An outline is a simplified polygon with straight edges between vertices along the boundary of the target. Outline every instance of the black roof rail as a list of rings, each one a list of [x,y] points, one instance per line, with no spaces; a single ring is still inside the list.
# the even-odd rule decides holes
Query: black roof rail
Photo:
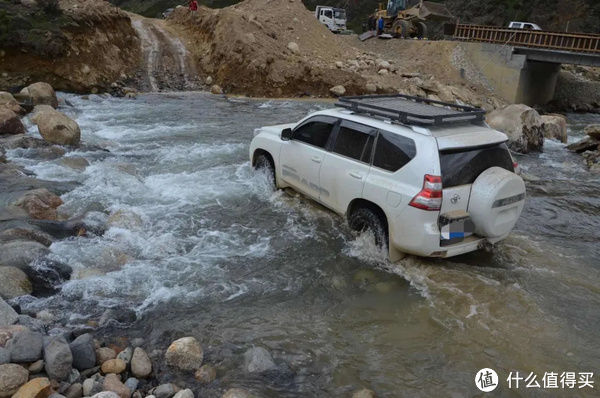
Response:
[[[482,122],[486,113],[483,109],[474,107],[455,104],[418,97],[399,94],[389,95],[371,95],[340,97],[336,105],[353,111],[358,114],[366,114],[372,116],[378,116],[409,125],[436,126],[461,122]]]

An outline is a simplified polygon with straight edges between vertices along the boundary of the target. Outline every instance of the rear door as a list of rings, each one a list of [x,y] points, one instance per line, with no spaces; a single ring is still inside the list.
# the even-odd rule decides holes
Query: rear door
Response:
[[[334,134],[329,152],[326,155],[320,173],[320,182],[321,186],[320,201],[328,207],[341,214],[345,213],[351,200],[362,197],[364,183],[369,172],[376,130],[370,127],[343,120]]]
[[[470,148],[453,148],[440,151],[440,162],[443,191],[443,198],[441,210],[441,221],[442,238],[451,239],[450,233],[455,232],[454,238],[463,238],[472,234],[474,226],[459,220],[465,220],[467,216],[472,184],[478,176],[490,167],[498,166],[510,171],[514,171],[509,151],[505,144],[494,144]],[[455,221],[461,225],[450,226]],[[464,234],[459,237],[461,228]]]
[[[336,118],[324,116],[316,116],[305,121],[300,125],[294,129],[292,139],[283,143],[280,155],[280,162],[282,169],[282,179],[294,188],[308,196],[318,200],[320,189],[319,173],[326,153],[325,149],[328,143],[334,127],[337,122]]]

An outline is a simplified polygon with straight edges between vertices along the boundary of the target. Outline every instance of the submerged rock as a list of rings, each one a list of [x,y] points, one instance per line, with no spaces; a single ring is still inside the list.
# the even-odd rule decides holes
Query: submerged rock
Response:
[[[223,394],[222,398],[254,398],[254,397],[249,391],[239,388],[232,388],[228,390]]]
[[[506,134],[509,139],[508,144],[509,148],[517,152],[524,153],[542,150],[544,141],[543,128],[543,122],[539,114],[534,109],[522,104],[513,104],[489,113],[486,119],[490,127],[498,130]]]
[[[196,371],[194,376],[197,381],[204,384],[208,384],[212,382],[216,379],[216,370],[213,366],[206,364],[207,365],[203,365],[200,369]]]
[[[245,352],[244,356],[245,364],[245,368],[248,373],[262,373],[271,370],[276,369],[277,367],[270,353],[265,348],[261,347],[253,347]]]
[[[175,341],[169,346],[165,355],[166,361],[168,365],[177,368],[184,370],[197,370],[202,366],[203,358],[203,350],[199,342],[193,337],[185,337]]]
[[[96,349],[95,354],[96,352],[96,363],[97,365],[101,365],[105,362],[111,359],[115,359],[117,354],[116,353],[113,349],[106,347],[101,347]]]

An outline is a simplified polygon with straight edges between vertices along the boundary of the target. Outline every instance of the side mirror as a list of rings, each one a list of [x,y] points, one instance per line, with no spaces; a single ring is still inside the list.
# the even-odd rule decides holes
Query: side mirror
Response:
[[[281,133],[281,139],[284,141],[289,141],[292,137],[293,133],[291,128],[285,128],[287,129],[283,129]]]

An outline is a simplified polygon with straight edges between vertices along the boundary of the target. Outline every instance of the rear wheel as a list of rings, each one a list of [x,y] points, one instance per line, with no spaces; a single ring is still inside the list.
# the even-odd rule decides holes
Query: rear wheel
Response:
[[[269,179],[273,186],[276,184],[275,167],[272,159],[267,155],[263,153],[257,155],[255,159],[254,166],[255,169],[266,173]]]
[[[426,38],[428,33],[427,30],[427,26],[422,22],[417,22],[416,25],[417,37],[420,39]]]
[[[373,233],[375,238],[375,242],[378,247],[387,249],[388,245],[388,236],[386,224],[381,215],[372,209],[365,207],[361,207],[352,212],[349,218],[349,224],[352,229],[359,232],[364,232],[369,231]]]

